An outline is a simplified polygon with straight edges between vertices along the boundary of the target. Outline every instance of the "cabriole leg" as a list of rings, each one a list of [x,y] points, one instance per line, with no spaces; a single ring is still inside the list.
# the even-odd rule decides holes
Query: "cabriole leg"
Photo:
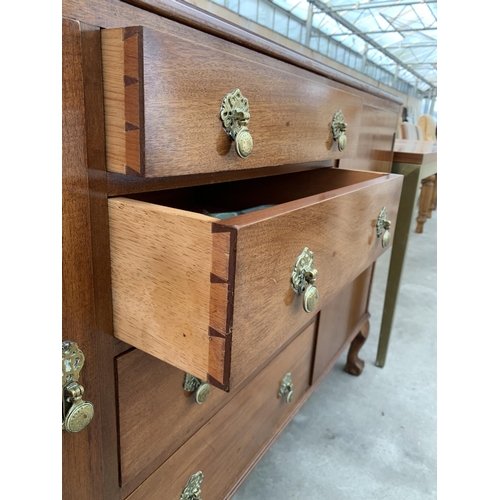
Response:
[[[347,362],[344,369],[349,374],[357,376],[361,374],[364,368],[365,362],[358,357],[358,353],[366,341],[369,333],[369,327],[370,329],[369,321],[366,322],[352,342],[349,350],[347,358]]]

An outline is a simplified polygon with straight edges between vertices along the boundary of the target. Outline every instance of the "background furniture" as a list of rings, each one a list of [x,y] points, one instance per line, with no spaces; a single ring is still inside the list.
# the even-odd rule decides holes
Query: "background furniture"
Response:
[[[418,190],[422,185],[422,191],[420,196],[417,232],[430,215],[432,206],[436,206],[436,190],[434,182],[437,176],[437,144],[432,142],[399,140],[395,142],[392,172],[400,174],[404,176],[403,186],[398,213],[397,224],[398,229],[394,236],[381,327],[376,363],[380,368],[385,365],[392,326],[404,262],[408,238],[415,211]]]
[[[63,499],[68,500],[151,500],[200,498],[212,500],[228,499],[348,347],[347,372],[360,375],[364,363],[358,354],[369,332],[369,292],[375,260],[388,248],[387,230],[394,231],[403,178],[390,174],[393,142],[401,102],[396,98],[181,2],[137,1],[133,5],[116,0],[64,0],[63,15],[63,340],[75,342],[63,344]],[[221,104],[227,100],[243,102],[233,113],[239,124],[240,142],[222,127]],[[264,205],[268,208],[222,220],[208,214],[244,210]],[[341,109],[349,128],[332,127],[332,120]]]

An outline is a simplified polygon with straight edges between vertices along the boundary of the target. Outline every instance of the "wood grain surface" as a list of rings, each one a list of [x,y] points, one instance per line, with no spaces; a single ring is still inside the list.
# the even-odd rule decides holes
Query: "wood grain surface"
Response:
[[[233,398],[236,392],[227,393],[213,388],[209,397],[202,405],[196,403],[194,395],[183,391],[184,372],[139,350],[135,350],[119,357],[116,362],[120,424],[120,456],[122,491],[122,496],[126,496],[151,474],[215,414],[224,405]]]
[[[235,54],[229,41],[216,50],[211,40],[203,44],[145,27],[103,30],[103,49],[104,81],[108,152],[108,170],[127,174],[127,166],[147,177],[157,177],[258,168],[288,164],[332,160],[356,155],[362,107],[362,98],[337,88],[333,82],[320,83],[294,74],[291,67],[270,72],[270,61],[256,62]],[[238,156],[233,143],[224,130],[219,116],[222,99],[237,87],[248,100],[250,116],[249,128],[255,145],[251,154],[246,160]],[[341,108],[348,126],[348,142],[344,152],[339,152],[331,131],[332,117]],[[144,143],[140,140],[142,112],[144,121]],[[136,102],[140,93],[138,86],[143,89],[144,103]],[[139,167],[135,164],[141,157],[146,162]],[[137,145],[145,150],[137,152]]]
[[[361,123],[360,123],[357,154],[355,158],[345,158],[340,161],[340,168],[349,168],[382,172],[391,172],[393,158],[393,145],[395,138],[395,131],[397,124],[399,114],[392,109],[388,108],[380,99],[376,99],[372,97],[367,97],[364,101]]]
[[[227,20],[210,14],[195,5],[179,0],[174,1],[162,0],[125,0],[129,3],[158,14],[166,18],[173,19],[202,31],[213,34],[224,39],[237,43],[250,48],[257,52],[266,54],[280,60],[286,61],[313,72],[343,83],[361,91],[369,93],[400,105],[404,103],[396,96],[339,71],[331,67],[302,55],[281,45],[275,43],[247,29],[237,25]]]
[[[314,252],[314,264],[318,272],[316,284],[320,298],[317,310],[330,301],[344,286],[355,278],[385,251],[376,235],[375,223],[382,207],[386,206],[389,219],[395,223],[402,181],[402,177],[388,174],[360,184],[277,206],[259,213],[244,215],[218,223],[232,226],[238,229],[232,334],[231,387],[235,386],[245,379],[262,357],[278,348],[299,328],[307,321],[308,314],[303,310],[302,297],[297,296],[290,285],[291,272],[298,256],[306,246]]]
[[[169,459],[127,498],[131,500],[160,500],[180,497],[186,483],[192,474],[202,470],[205,477],[201,488],[203,500],[221,500],[259,452],[272,437],[278,427],[286,420],[309,387],[309,383],[315,334],[315,323],[313,323],[274,360],[265,368]],[[289,405],[278,394],[282,379],[287,372],[292,373],[294,397]]]
[[[368,302],[371,278],[374,264],[356,278],[342,289],[329,304],[325,304],[321,309],[316,347],[316,353],[312,381],[313,385],[330,364],[332,360],[338,357],[344,349],[349,339],[355,333],[356,327],[359,331],[359,324],[368,311]]]
[[[103,109],[99,107],[101,94],[100,37],[99,29],[68,19],[62,19],[63,48],[62,55],[62,105],[63,109],[62,136],[62,258],[62,339],[76,342],[85,355],[85,364],[81,372],[79,381],[85,390],[84,398],[94,404],[95,412],[92,422],[77,435],[62,431],[62,496],[64,500],[119,499],[117,438],[113,357],[112,317],[109,261],[101,257],[109,253],[107,235],[107,212]],[[90,163],[95,168],[91,171],[87,168]]]
[[[437,162],[437,142],[407,140],[399,139],[394,143],[394,157],[393,161],[396,163],[406,163],[422,165],[429,163],[433,163]]]
[[[395,222],[402,180],[401,176],[349,170],[322,169],[309,173],[299,173],[266,182],[255,180],[182,190],[182,197],[172,191],[146,194],[138,197],[149,202],[126,198],[109,199],[115,335],[120,339],[158,358],[226,390],[237,386],[309,321],[310,316],[302,309],[302,297],[297,297],[290,285],[291,272],[297,258],[306,246],[315,253],[315,266],[318,270],[319,309],[385,251],[375,233],[375,222],[382,207],[387,206],[388,218]],[[277,204],[273,207],[220,221],[199,213],[186,211],[185,201],[193,204],[193,209],[201,210],[199,203],[218,203],[234,209],[248,208],[248,204]]]
[[[62,11],[67,18],[63,23],[63,338],[75,339],[86,354],[86,364],[81,376],[86,398],[94,403],[96,411],[93,423],[78,435],[63,434],[63,500],[116,500],[119,496],[123,499],[163,462],[172,449],[167,446],[139,472],[133,469],[133,451],[128,453],[130,481],[119,490],[119,447],[113,356],[128,349],[128,345],[112,336],[111,287],[106,194],[119,195],[239,179],[252,176],[274,175],[287,170],[338,165],[339,160],[327,160],[292,166],[246,168],[193,175],[174,173],[169,177],[147,179],[140,176],[104,173],[106,163],[101,68],[100,29],[142,25],[188,43],[224,53],[231,40],[231,54],[238,59],[266,67],[269,74],[274,72],[290,74],[296,79],[334,87],[363,101],[361,125],[357,131],[359,163],[343,158],[343,168],[382,170],[387,152],[388,132],[376,128],[376,121],[387,123],[399,112],[400,101],[392,96],[201,11],[184,3],[134,0],[142,9],[119,0],[63,0]],[[219,464],[213,457],[226,454],[228,449],[236,454],[232,486],[225,493],[218,490],[213,498],[220,499],[232,493],[310,393],[306,392],[276,423],[275,413],[250,407],[243,414],[243,424],[236,429],[232,427],[222,450],[210,443],[217,452],[210,456],[211,471]],[[221,296],[212,286],[227,279],[226,293],[230,294],[230,284],[235,282],[236,260],[231,272],[229,259],[214,257],[206,267],[208,296]],[[147,405],[137,392],[140,384],[155,379],[137,369],[146,365],[137,362],[127,366],[128,396],[127,404],[139,397],[148,413],[135,404],[133,412],[151,418],[155,408]],[[134,493],[149,500],[148,487],[160,484],[159,498],[178,498],[180,490],[169,496],[163,485],[169,484],[174,477],[181,490],[192,471],[185,470],[187,477],[172,475],[162,467]],[[175,471],[199,453],[211,453],[204,436],[190,448],[180,448]],[[239,396],[241,401],[210,429],[210,435],[224,432],[228,422],[239,420],[245,397]],[[234,397],[254,382],[250,376],[229,394],[213,390],[213,401]],[[140,445],[133,432],[146,438],[148,424],[134,424],[131,411],[128,423],[136,428],[128,437]],[[228,248],[224,238],[215,244],[215,233],[211,233],[209,250],[214,254]],[[228,357],[218,359],[209,343],[206,358],[216,360],[214,367],[226,362]],[[221,489],[226,486],[226,469],[233,465],[225,461],[219,474]],[[225,353],[232,345],[232,336],[220,334],[216,342],[225,342]],[[269,360],[267,356],[254,365],[254,374]],[[161,415],[169,415],[170,407],[155,415],[161,429]],[[226,327],[231,308],[226,294]],[[149,437],[152,451],[155,438],[162,443],[156,432]],[[173,433],[165,439],[176,447],[176,439]],[[139,129],[128,126],[129,132],[146,130],[139,121]],[[165,371],[172,369],[167,363],[156,361]],[[300,328],[294,324],[288,343]],[[210,321],[215,317],[208,307],[206,314]],[[159,257],[160,261],[169,260],[163,251]],[[128,174],[141,171],[131,168],[137,161],[128,168]],[[163,405],[169,401],[161,392]],[[251,439],[258,435],[260,446]],[[262,382],[261,392],[270,384]],[[251,459],[246,457],[257,448]],[[162,470],[168,474],[159,479]],[[175,241],[184,241],[184,234]],[[134,144],[129,141],[129,153]],[[242,429],[250,431],[242,436]]]
[[[194,394],[183,391],[184,372],[141,351],[135,349],[116,358],[116,370],[118,393],[120,458],[121,476],[121,496],[126,497],[175,452],[241,390],[247,385],[243,383],[235,390],[228,393],[212,388],[210,395],[202,405],[196,403]],[[312,317],[306,328],[316,321],[316,317]]]
[[[141,82],[143,81],[142,30],[136,30],[132,29],[123,30],[102,30],[102,41],[103,86],[104,92],[106,152],[107,168],[110,171],[134,175],[144,175],[144,112],[143,108],[144,90]]]
[[[211,224],[215,219],[204,215],[187,212],[132,200],[109,199],[109,217],[114,318],[114,331],[116,337],[202,379],[207,377],[209,342],[208,328],[210,323],[209,309],[212,265],[212,243]]]

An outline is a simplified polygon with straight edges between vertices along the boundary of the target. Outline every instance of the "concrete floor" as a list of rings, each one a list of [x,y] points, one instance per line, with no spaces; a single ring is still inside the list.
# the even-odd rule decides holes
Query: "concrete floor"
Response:
[[[432,218],[426,222],[423,234],[411,233],[407,249],[405,264],[386,364],[384,368],[375,367],[375,363],[390,253],[386,252],[377,262],[370,304],[371,320],[370,335],[360,354],[366,363],[361,377],[353,377],[342,371],[347,354],[343,355],[316,391],[298,413],[234,496],[234,500],[270,499],[275,500],[362,500],[366,499],[389,500],[424,500],[436,498],[437,469],[437,427],[436,408],[437,386],[436,349],[437,213],[433,212]]]

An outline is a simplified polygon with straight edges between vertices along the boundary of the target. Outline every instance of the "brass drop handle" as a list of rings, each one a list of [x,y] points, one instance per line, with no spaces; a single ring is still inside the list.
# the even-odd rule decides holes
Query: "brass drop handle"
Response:
[[[83,353],[75,342],[65,340],[62,344],[62,429],[72,433],[77,433],[84,429],[91,421],[94,415],[94,408],[92,403],[82,400],[84,389],[78,382],[80,372],[83,367],[85,359]]]
[[[180,500],[201,500],[201,484],[204,479],[204,474],[200,471],[191,476],[188,481],[185,487],[180,496]]]
[[[197,378],[190,374],[186,373],[184,379],[183,387],[186,392],[195,392],[195,399],[198,404],[201,404],[206,401],[210,394],[211,388],[209,384]]]
[[[346,133],[347,127],[342,110],[338,110],[335,114],[333,118],[331,126],[334,140],[338,142],[338,147],[339,151],[343,151],[347,145],[347,138]]]
[[[235,89],[234,91],[228,94],[223,98],[220,113],[221,118],[224,130],[231,139],[235,141],[235,146],[237,154],[242,158],[247,158],[253,150],[253,140],[248,128],[248,124],[250,120],[250,116],[248,100],[244,97],[239,89]]]
[[[315,285],[318,273],[314,266],[314,253],[306,247],[304,249],[297,259],[292,272],[291,281],[292,287],[297,295],[303,295],[303,308],[308,313],[312,312],[316,307],[319,301],[319,292]]]
[[[377,233],[377,238],[381,238],[379,237],[382,236],[382,247],[385,248],[389,245],[391,237],[389,230],[391,226],[391,221],[387,220],[387,214],[386,207],[383,207],[377,219],[376,227]]]
[[[279,397],[285,397],[286,399],[285,400],[287,404],[291,403],[293,398],[293,389],[292,374],[290,373],[286,373],[281,383],[279,391]]]

